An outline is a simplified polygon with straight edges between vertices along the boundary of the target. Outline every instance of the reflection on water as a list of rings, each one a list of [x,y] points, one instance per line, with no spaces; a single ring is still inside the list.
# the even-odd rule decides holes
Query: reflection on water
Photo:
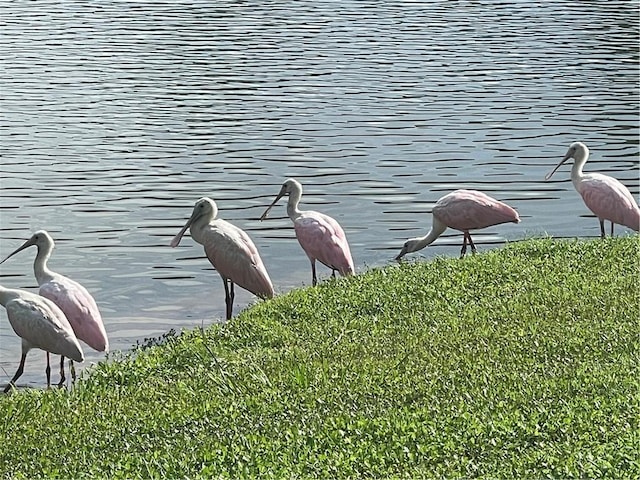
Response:
[[[517,208],[523,223],[489,228],[474,236],[481,251],[509,240],[539,235],[596,237],[600,228],[570,184],[568,165],[546,183],[542,179],[575,139],[584,141],[593,151],[587,170],[605,172],[621,180],[638,196],[637,10],[630,2],[380,2],[286,2],[276,7],[247,2],[99,3],[41,1],[2,3],[0,51],[2,58],[0,121],[1,132],[0,253],[4,258],[36,229],[47,228],[58,243],[49,266],[85,284],[100,304],[113,350],[126,350],[143,338],[182,328],[217,321],[225,315],[222,283],[192,239],[185,239],[178,250],[167,247],[201,195],[217,201],[222,217],[247,230],[258,247],[279,293],[310,282],[309,262],[297,243],[283,204],[275,207],[268,222],[257,220],[287,177],[294,176],[304,185],[303,208],[323,210],[345,227],[358,271],[390,263],[406,238],[427,232],[431,208],[439,197],[459,187],[480,189]],[[36,289],[31,267],[34,252],[24,252],[0,267],[2,285]],[[0,364],[9,379],[18,363],[20,345],[2,312],[0,323]],[[450,230],[420,256],[457,255],[462,235]],[[44,354],[31,353],[23,382],[41,386]],[[256,300],[238,289],[235,311]],[[87,350],[89,362],[102,357]]]

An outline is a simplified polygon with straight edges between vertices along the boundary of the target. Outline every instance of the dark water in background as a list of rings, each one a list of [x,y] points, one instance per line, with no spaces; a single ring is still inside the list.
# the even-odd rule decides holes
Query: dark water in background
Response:
[[[269,2],[90,2],[66,1],[0,1],[0,254],[3,258],[38,229],[47,229],[58,242],[49,267],[81,282],[95,295],[104,317],[113,350],[126,350],[143,338],[215,321],[225,315],[222,282],[203,257],[202,248],[187,237],[178,249],[167,247],[200,196],[211,196],[218,204],[221,216],[246,230],[257,245],[279,293],[310,283],[309,262],[297,243],[282,200],[265,223],[257,220],[287,177],[294,176],[305,186],[302,208],[318,209],[337,218],[347,232],[358,272],[390,263],[407,237],[427,233],[432,205],[444,194],[461,187],[479,189],[511,204],[520,212],[523,222],[486,229],[473,235],[480,250],[531,236],[596,237],[600,229],[571,185],[568,165],[545,184],[544,175],[559,161],[572,141],[582,140],[591,148],[592,158],[585,169],[615,175],[638,197],[638,2],[509,1],[342,2],[312,1]],[[32,248],[0,266],[1,285],[36,290],[31,264],[36,251]],[[21,345],[1,311],[0,318],[0,383],[5,384],[16,369]],[[458,255],[462,235],[450,230],[421,256]],[[31,352],[21,384],[44,385],[44,353]],[[235,312],[256,300],[246,292],[237,290]],[[87,364],[104,357],[86,348]]]

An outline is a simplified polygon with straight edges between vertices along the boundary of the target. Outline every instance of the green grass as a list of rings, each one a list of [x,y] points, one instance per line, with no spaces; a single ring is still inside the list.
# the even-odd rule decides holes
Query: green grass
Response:
[[[0,398],[0,471],[7,477],[112,477],[394,478],[455,477],[522,478],[636,478],[640,477],[639,322],[640,236],[598,241],[529,240],[461,260],[442,258],[375,269],[361,275],[295,291],[247,309],[226,325],[171,335],[112,362],[99,365],[72,390],[24,391]]]

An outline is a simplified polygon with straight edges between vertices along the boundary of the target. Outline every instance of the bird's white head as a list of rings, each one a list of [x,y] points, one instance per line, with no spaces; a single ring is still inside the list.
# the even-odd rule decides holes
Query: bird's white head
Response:
[[[10,254],[3,260],[0,263],[2,263],[17,253],[31,246],[36,246],[39,253],[48,254],[54,248],[55,244],[53,239],[46,230],[39,230],[33,234],[30,238],[14,251]]]
[[[278,194],[274,200],[265,211],[260,218],[261,221],[267,218],[268,214],[273,206],[285,195],[289,195],[294,201],[297,204],[302,194],[302,185],[296,180],[292,178],[288,178],[282,185],[280,190]]]
[[[400,261],[406,254],[414,252],[420,249],[420,238],[411,238],[406,241],[403,246],[399,254],[395,258],[396,261]]]
[[[211,199],[207,197],[203,197],[198,200],[195,205],[192,214],[191,219],[191,223],[200,218],[204,217],[210,220],[216,218],[218,213],[218,208],[216,203]]]
[[[174,237],[170,243],[170,247],[176,247],[180,243],[181,239],[188,228],[190,228],[193,224],[203,218],[207,223],[216,218],[218,213],[218,209],[216,203],[211,199],[207,197],[203,197],[198,200],[195,205],[191,216],[179,233]]]
[[[589,151],[587,147],[584,143],[580,142],[573,142],[569,147],[565,155],[562,160],[558,163],[554,169],[545,176],[545,180],[549,180],[558,168],[562,165],[568,160],[573,158],[575,160],[577,168],[581,169],[588,157]]]
[[[302,185],[298,181],[293,178],[288,178],[283,184],[281,188],[280,197],[286,194],[288,195],[294,192],[302,193]]]

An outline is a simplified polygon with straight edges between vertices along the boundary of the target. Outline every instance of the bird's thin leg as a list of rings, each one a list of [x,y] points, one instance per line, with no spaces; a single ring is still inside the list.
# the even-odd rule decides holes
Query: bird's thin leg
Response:
[[[46,358],[47,360],[45,372],[46,374],[47,384],[47,388],[50,388],[50,375],[51,371],[50,364],[50,353],[48,352],[46,352]]]
[[[471,247],[472,253],[475,254],[477,253],[477,250],[472,240],[470,233],[467,233],[468,239],[468,241]]]
[[[74,365],[73,360],[70,359],[69,361],[69,365],[70,371],[72,378],[72,383],[75,384],[76,378],[76,374]]]
[[[601,239],[604,239],[605,237],[605,232],[604,221],[603,219],[599,219],[601,234]]]
[[[332,278],[334,278],[335,280],[336,276],[336,270],[334,269],[332,269]]]
[[[66,380],[64,366],[64,356],[61,356],[60,365],[60,380],[58,384],[58,387],[62,387],[64,384]]]
[[[467,248],[467,233],[465,232],[463,232],[463,243],[461,251],[460,258],[462,258],[465,256]]]
[[[312,285],[315,286],[317,285],[317,280],[316,271],[315,260],[313,260],[311,261],[312,273]]]
[[[223,277],[223,282],[225,290],[226,315],[226,320],[230,320],[232,316],[233,303],[234,299],[234,286],[233,282]]]
[[[611,235],[613,238],[614,232],[614,222],[611,222]]]
[[[230,286],[230,300],[231,298],[230,305],[230,309],[229,314],[231,317],[232,312],[233,304],[235,296],[234,289],[234,282],[230,280],[229,282]]]
[[[4,393],[6,393],[11,389],[9,388],[15,387],[15,383],[18,378],[23,374],[24,366],[26,358],[26,352],[22,353],[20,363],[18,368],[14,376],[10,381],[8,385],[4,388]]]

